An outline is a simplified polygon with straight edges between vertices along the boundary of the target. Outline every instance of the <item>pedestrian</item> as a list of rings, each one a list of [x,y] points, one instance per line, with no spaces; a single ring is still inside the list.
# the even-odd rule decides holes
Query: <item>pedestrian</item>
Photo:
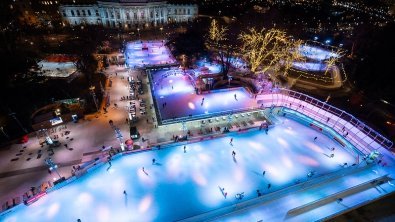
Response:
[[[152,164],[155,165],[156,159],[154,157],[152,160]]]
[[[315,138],[314,136],[314,141],[318,140],[317,139],[317,135]]]
[[[184,145],[183,150],[184,148],[184,153],[186,153],[186,145]]]
[[[68,144],[64,144],[65,147],[68,148]]]
[[[149,122],[148,117],[146,120],[147,125]]]
[[[262,175],[265,176],[266,171],[263,171]]]

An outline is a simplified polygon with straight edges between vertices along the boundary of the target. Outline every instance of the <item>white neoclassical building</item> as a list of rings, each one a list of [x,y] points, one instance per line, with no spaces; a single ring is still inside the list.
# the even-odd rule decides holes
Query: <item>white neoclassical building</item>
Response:
[[[90,5],[61,5],[59,10],[65,22],[72,26],[85,24],[102,25],[106,27],[127,29],[136,28],[140,26],[150,27],[174,22],[184,22],[191,21],[198,16],[198,6],[194,4],[185,5],[169,4],[165,1],[161,0],[98,0],[96,4]]]

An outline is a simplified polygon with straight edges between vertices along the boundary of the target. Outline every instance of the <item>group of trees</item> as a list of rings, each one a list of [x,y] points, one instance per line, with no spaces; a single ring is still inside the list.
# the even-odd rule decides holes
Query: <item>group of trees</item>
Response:
[[[209,31],[208,45],[214,52],[219,60],[222,67],[222,75],[227,75],[233,56],[242,57],[247,63],[252,72],[262,71],[264,72],[272,68],[279,72],[281,66],[284,74],[290,69],[293,61],[302,61],[303,57],[298,49],[302,44],[302,40],[294,40],[283,31],[275,28],[258,30],[254,28],[249,28],[246,32],[241,32],[238,36],[238,45],[228,40],[228,27],[220,26],[217,21],[213,19],[210,26]]]

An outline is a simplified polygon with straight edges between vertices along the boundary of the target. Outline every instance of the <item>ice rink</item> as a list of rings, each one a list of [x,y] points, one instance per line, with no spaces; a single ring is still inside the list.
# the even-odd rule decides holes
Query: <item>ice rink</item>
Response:
[[[260,190],[263,195],[294,184],[296,180],[304,181],[308,179],[307,174],[313,171],[314,177],[341,169],[341,165],[346,162],[350,165],[355,162],[355,157],[343,149],[335,142],[314,130],[292,120],[277,116],[282,123],[269,130],[268,135],[263,131],[253,131],[246,133],[234,133],[229,136],[186,145],[185,153],[182,145],[158,150],[142,152],[121,157],[112,161],[112,168],[107,164],[101,167],[66,186],[45,196],[41,199],[29,206],[24,205],[0,219],[7,222],[22,221],[58,221],[75,221],[80,218],[82,222],[91,221],[136,221],[140,222],[149,221],[175,221],[257,197],[256,190]],[[244,192],[245,197],[241,200],[236,200],[235,195]],[[157,164],[151,164],[154,157]],[[334,158],[329,157],[333,152]],[[233,158],[232,151],[236,153]],[[232,137],[233,143],[229,144]],[[220,187],[224,189],[221,193]],[[312,139],[317,136],[317,140]],[[334,147],[334,151],[329,150]]]
[[[176,62],[169,51],[167,47],[164,46],[164,42],[160,41],[138,41],[134,42],[131,42],[126,45],[125,53],[126,65],[131,68],[137,67],[141,67],[147,65],[172,64]]]
[[[244,110],[250,108],[256,108],[257,104],[254,98],[251,98],[248,92],[243,88],[237,88],[213,91],[207,94],[203,94],[197,95],[191,81],[193,81],[181,72],[176,70],[161,70],[151,73],[154,83],[154,94],[161,117],[162,120],[191,116],[213,114],[221,112]]]

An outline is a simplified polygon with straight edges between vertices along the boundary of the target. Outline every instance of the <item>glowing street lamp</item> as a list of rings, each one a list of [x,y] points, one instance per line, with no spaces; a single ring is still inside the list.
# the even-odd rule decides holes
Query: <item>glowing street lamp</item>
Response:
[[[140,28],[137,28],[139,38],[140,40]]]
[[[160,27],[161,36],[163,37],[163,27]]]
[[[57,174],[60,180],[61,176],[58,171],[58,169],[57,171],[58,165],[55,164],[51,158],[47,158],[44,160],[47,165],[48,166],[50,171],[55,171]]]

